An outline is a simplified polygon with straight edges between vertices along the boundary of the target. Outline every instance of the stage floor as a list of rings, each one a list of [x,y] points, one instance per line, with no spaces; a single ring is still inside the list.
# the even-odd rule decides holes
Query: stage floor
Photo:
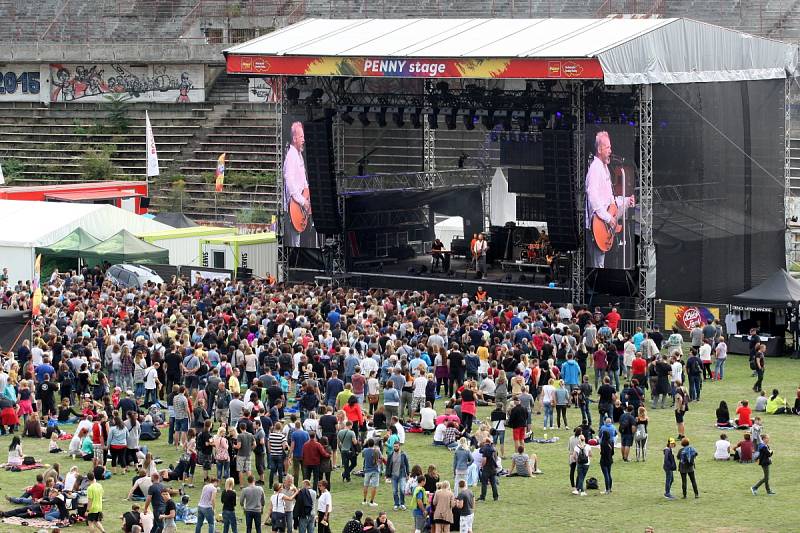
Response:
[[[451,262],[452,277],[445,273],[430,273],[430,257],[422,256],[390,264],[355,267],[349,272],[348,284],[362,288],[386,288],[393,289],[427,291],[434,293],[474,295],[479,286],[483,286],[490,297],[508,299],[520,298],[533,301],[567,302],[572,300],[569,287],[557,285],[551,288],[546,282],[543,270],[533,279],[532,272],[520,272],[516,270],[501,270],[499,263],[487,268],[487,276],[482,279],[477,279],[474,269],[468,269],[466,260],[454,258]],[[324,275],[320,270],[300,268],[290,268],[290,280],[295,281],[312,281]],[[507,272],[511,274],[511,281],[504,281]],[[420,266],[424,266],[429,270],[420,274]],[[521,273],[526,277],[520,281]]]

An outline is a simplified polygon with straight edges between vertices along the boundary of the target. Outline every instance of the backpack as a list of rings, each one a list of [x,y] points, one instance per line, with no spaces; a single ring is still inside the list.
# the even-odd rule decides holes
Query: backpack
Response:
[[[689,467],[694,466],[695,458],[697,454],[694,448],[688,447],[681,450],[680,457],[680,462],[682,466]]]
[[[632,417],[626,413],[622,418],[620,422],[620,433],[627,433],[632,427]]]
[[[308,490],[303,489],[298,494],[294,511],[294,516],[300,517],[302,518],[310,516],[313,509],[314,503]]]
[[[590,477],[586,482],[586,489],[591,490],[597,490],[599,489],[599,485],[598,480],[594,477]]]
[[[646,440],[648,436],[646,426],[643,424],[639,424],[637,427],[634,438],[636,442],[641,442]]]
[[[587,454],[585,446],[583,447],[577,446],[576,449],[577,453],[576,454],[576,463],[582,465],[588,464],[589,460],[588,454]]]

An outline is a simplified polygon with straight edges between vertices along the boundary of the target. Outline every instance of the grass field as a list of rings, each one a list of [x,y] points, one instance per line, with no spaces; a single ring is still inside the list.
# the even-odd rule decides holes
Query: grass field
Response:
[[[738,400],[756,400],[752,389],[753,380],[745,357],[732,356],[728,363],[726,380],[721,383],[705,383],[701,403],[692,403],[686,418],[688,436],[699,451],[696,468],[701,499],[668,501],[663,498],[663,472],[661,468],[661,451],[667,438],[676,435],[673,410],[650,411],[649,460],[645,463],[623,463],[618,450],[613,468],[614,493],[606,496],[595,490],[580,499],[570,493],[566,447],[569,432],[555,430],[562,442],[545,445],[527,445],[527,452],[538,453],[543,474],[532,479],[503,478],[500,485],[500,501],[481,503],[476,508],[474,533],[494,533],[540,531],[586,531],[590,530],[639,531],[651,526],[656,531],[797,531],[796,498],[791,488],[797,479],[800,451],[795,443],[800,427],[800,416],[765,416],[765,432],[770,434],[775,453],[771,484],[777,496],[751,495],[749,488],[761,476],[759,466],[712,461],[713,445],[720,432],[714,426],[714,412],[720,400],[725,399],[733,411]],[[333,531],[338,533],[356,507],[373,517],[379,509],[387,510],[399,533],[414,532],[410,512],[392,512],[391,485],[381,484],[378,494],[379,508],[361,507],[360,478],[355,478],[352,484],[344,486],[338,472],[334,472],[332,493],[334,506]],[[768,390],[777,387],[792,403],[800,374],[800,362],[782,358],[767,360],[764,388]],[[430,436],[408,435],[406,448],[411,464],[435,464],[452,481],[450,452],[430,445]],[[116,476],[104,482],[106,531],[120,531],[119,516],[132,505],[123,499],[130,487],[130,477]],[[33,473],[10,473],[2,471],[0,475],[0,495],[16,495],[33,480]],[[22,441],[26,452],[46,461],[59,460],[63,468],[73,463],[62,456],[57,458],[47,453],[47,442],[28,439]],[[154,453],[169,463],[177,459],[176,452],[163,441],[153,445]],[[596,462],[587,475],[597,477],[602,487],[602,475]],[[198,500],[201,482],[189,491],[194,506]],[[535,435],[541,436],[541,416],[534,417]],[[735,445],[743,432],[729,431],[729,438]],[[570,423],[577,423],[577,410],[570,409]],[[680,479],[677,475],[673,494],[680,494]],[[193,531],[195,526],[179,525],[179,531]],[[23,531],[4,525],[0,525],[0,531]],[[7,446],[8,436],[0,438],[0,446]],[[484,408],[478,415],[488,417],[488,409]],[[11,505],[3,501],[0,506],[7,510]],[[506,441],[511,442],[510,429]]]

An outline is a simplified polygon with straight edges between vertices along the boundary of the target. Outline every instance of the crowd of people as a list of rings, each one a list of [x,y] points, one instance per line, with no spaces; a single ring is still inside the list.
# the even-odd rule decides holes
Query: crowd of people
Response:
[[[664,447],[665,497],[672,499],[673,471],[680,471],[684,498],[688,480],[699,497],[693,465],[698,453],[686,436],[686,413],[706,384],[723,379],[727,347],[718,323],[691,330],[689,356],[683,354],[684,338],[676,329],[666,338],[659,330],[622,332],[619,312],[546,303],[492,301],[491,298],[380,290],[333,289],[302,285],[280,287],[259,281],[178,280],[140,290],[115,288],[95,269],[52,276],[42,284],[43,300],[33,320],[33,338],[5,357],[0,374],[0,431],[13,434],[6,468],[20,468],[29,462],[17,434],[51,439],[51,451],[58,452],[59,434],[75,425],[67,453],[92,463],[84,475],[77,466],[64,473],[56,463],[11,503],[20,506],[1,515],[35,517],[65,523],[85,519],[90,531],[103,532],[103,480],[133,470],[129,499],[137,501],[123,519],[126,533],[175,532],[176,521],[194,515],[197,533],[221,520],[224,533],[237,532],[237,511],[249,533],[267,523],[272,531],[330,532],[333,513],[349,516],[334,505],[335,487],[361,477],[363,506],[346,523],[344,532],[426,531],[472,533],[476,502],[500,498],[498,479],[504,476],[533,477],[542,473],[537,455],[529,452],[528,442],[553,442],[548,432],[565,431],[572,494],[586,495],[591,463],[598,454],[605,494],[613,494],[612,466],[618,447],[623,461],[647,459],[648,409],[674,408],[677,433]],[[748,428],[745,439],[725,452],[740,462],[758,461],[764,478],[751,488],[755,495],[763,482],[769,495],[770,444],[758,418],[751,422],[748,401],[740,402],[733,421],[725,404],[716,411],[719,428]],[[407,453],[406,438],[417,433],[441,448],[445,461],[424,468]],[[32,304],[29,285],[0,278],[3,308],[26,309]],[[148,450],[147,442],[164,438],[176,450],[168,469]],[[393,512],[410,512],[411,518],[374,509],[382,481],[391,486]],[[751,360],[759,392],[764,373],[763,350],[754,342]],[[795,412],[776,392],[764,402],[765,412]],[[194,487],[195,479],[203,487],[194,511],[182,489]],[[534,436],[534,415],[541,415],[543,433]],[[504,447],[507,427],[513,441],[509,458]],[[484,421],[477,414],[483,405],[492,408]],[[723,446],[718,441],[714,458],[723,459]]]

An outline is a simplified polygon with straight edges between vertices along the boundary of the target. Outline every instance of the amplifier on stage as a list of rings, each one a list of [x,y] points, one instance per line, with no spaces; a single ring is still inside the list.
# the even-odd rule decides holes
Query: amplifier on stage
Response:
[[[450,249],[453,255],[466,257],[468,252],[468,245],[467,241],[463,238],[457,238],[452,238],[451,242]]]

